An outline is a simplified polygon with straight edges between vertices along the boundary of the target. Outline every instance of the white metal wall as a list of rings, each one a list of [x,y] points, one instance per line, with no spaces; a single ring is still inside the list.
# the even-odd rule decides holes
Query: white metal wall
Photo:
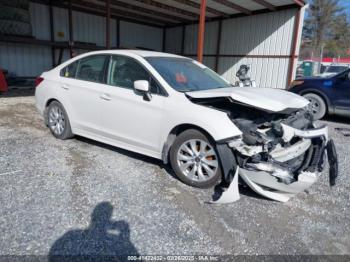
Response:
[[[166,47],[165,51],[170,53],[179,54],[181,53],[182,39],[182,28],[180,27],[174,27],[166,30],[166,37],[165,41],[166,41],[165,47]]]
[[[127,48],[133,48],[137,47],[150,49],[158,51],[162,51],[162,35],[163,33],[161,28],[159,28],[138,24],[122,21],[120,21],[120,46]]]
[[[30,16],[33,35],[35,37],[38,39],[46,40],[50,40],[50,29],[49,24],[50,26],[49,10],[48,6],[30,3],[29,9],[30,11]]]
[[[72,11],[73,31],[73,37],[74,41],[77,41],[96,44],[99,46],[106,46],[106,18],[99,16],[78,12]],[[110,26],[111,34],[110,38],[111,40],[111,46],[116,46],[116,21],[113,19],[111,19],[111,28]]]
[[[247,58],[237,57],[242,55],[255,56],[273,56],[277,55],[286,56],[290,55],[296,9],[291,9],[277,12],[224,20],[222,26],[222,36],[220,50],[221,57],[218,62],[218,72],[233,82],[237,80],[235,74],[241,64],[246,63],[251,65],[251,78],[256,80],[259,86],[286,87],[289,68],[289,58]],[[47,46],[39,46],[19,44],[10,44],[0,43],[0,66],[20,76],[33,76],[51,68],[51,48]],[[161,51],[162,47],[162,29],[128,22],[120,21],[120,47],[141,47]],[[105,18],[99,16],[72,11],[73,19],[74,41],[95,43],[99,46],[105,46]],[[33,31],[33,36],[37,39],[50,40],[49,6],[30,2],[30,9]],[[215,56],[217,48],[218,22],[208,22],[206,28],[204,51],[204,55],[213,55],[204,57],[204,63],[214,69],[216,62]],[[54,23],[54,33],[55,41],[69,41],[68,10],[53,7]],[[182,37],[182,27],[167,28],[166,37],[166,51],[172,53],[181,53]],[[187,25],[185,30],[184,54],[196,58],[198,25]],[[111,19],[111,45],[116,47],[117,39],[116,20]],[[63,61],[70,58],[66,49],[63,56]],[[58,50],[55,56],[58,57]]]
[[[248,64],[251,68],[249,74],[252,79],[256,81],[258,87],[263,87],[282,88],[286,88],[287,84],[289,69],[289,58],[233,58],[221,57],[219,60],[219,65],[218,72],[225,78],[229,80],[233,83],[238,80],[236,76],[236,72],[238,71],[240,65],[244,64]]]
[[[294,29],[294,23],[297,9],[290,9],[276,12],[223,20],[220,49],[220,57],[218,61],[218,72],[230,81],[234,83],[237,79],[235,75],[238,69],[241,64],[249,64],[251,68],[250,75],[252,79],[256,80],[258,86],[265,87],[286,88],[288,79],[290,59]],[[204,55],[212,55],[216,54],[217,46],[218,22],[211,22],[206,24],[205,33]],[[197,43],[198,25],[188,25],[186,28],[184,54],[194,59],[197,48]],[[166,52],[180,53],[182,48],[172,42],[179,37],[181,43],[181,27],[167,29],[166,40]],[[214,70],[216,58],[212,56],[204,56],[203,63]],[[301,18],[301,24],[302,26],[304,14],[302,11]],[[298,45],[297,52],[299,49],[300,41],[298,41]]]
[[[294,31],[294,23],[297,10],[294,9],[287,10],[253,16],[227,20],[223,22],[220,54],[227,55],[233,54],[240,55],[245,54],[253,56],[255,55],[272,56],[287,56],[291,55],[292,40]],[[219,60],[218,72],[231,81],[236,81],[235,75],[238,69],[241,64],[249,64],[251,68],[250,77],[256,81],[258,86],[263,87],[286,88],[288,79],[289,67],[290,58],[248,58],[226,57],[221,57]]]
[[[6,69],[11,73],[13,73],[19,76],[35,76],[46,70],[50,69],[52,64],[51,59],[51,47],[8,43],[0,43],[0,67]],[[50,30],[49,11],[48,6],[30,3],[30,13],[33,37],[43,40],[50,40]]]
[[[204,51],[203,49],[204,54],[208,55],[212,55],[216,53],[217,40],[218,36],[218,22],[208,22],[210,23],[206,23],[205,33],[204,46]],[[196,54],[197,50],[198,29],[198,25],[196,24],[197,25],[192,25],[186,26],[185,42],[185,46],[184,48],[185,54]]]
[[[19,76],[36,76],[41,74],[41,72],[45,71],[51,68],[52,63],[51,60],[51,49],[48,47],[43,47],[31,45],[18,44],[8,43],[0,43],[0,67],[6,69],[11,73],[14,73]]]
[[[69,29],[68,14],[68,10],[66,9],[54,7],[53,10],[53,19],[54,21],[53,26],[55,34],[54,35],[54,40],[57,41],[68,41],[69,39]],[[62,33],[60,36],[58,33],[58,32]]]
[[[52,65],[51,47],[47,46],[38,46],[26,44],[16,44],[0,43],[0,68],[4,68],[19,76],[36,76],[50,69]],[[161,51],[162,47],[162,29],[128,22],[120,21],[120,46],[131,47],[142,47]],[[73,11],[72,13],[73,31],[73,37],[74,41],[93,43],[100,47],[105,47],[105,32],[106,28],[105,23],[105,17]],[[34,38],[42,40],[50,40],[51,35],[50,28],[49,7],[46,5],[30,2],[30,12],[33,35]],[[54,41],[68,41],[69,37],[68,9],[53,7],[54,37]],[[117,23],[115,19],[111,19],[111,47],[117,46]],[[70,58],[68,50],[64,50],[62,60],[62,62]],[[56,49],[56,60],[60,51]],[[76,50],[81,54],[85,50]]]

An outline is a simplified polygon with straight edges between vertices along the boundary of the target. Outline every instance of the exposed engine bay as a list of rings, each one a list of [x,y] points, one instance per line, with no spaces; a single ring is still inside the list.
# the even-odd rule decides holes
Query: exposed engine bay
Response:
[[[294,195],[306,189],[314,183],[325,166],[324,160],[327,154],[330,167],[330,184],[334,186],[337,173],[337,157],[333,141],[328,138],[328,128],[324,126],[316,128],[313,122],[313,118],[308,106],[298,109],[288,108],[279,112],[273,112],[242,103],[234,100],[230,97],[218,97],[214,98],[190,98],[192,102],[226,112],[230,119],[242,132],[242,136],[234,138],[217,147],[223,167],[225,181],[230,184],[230,188],[224,193],[234,192],[231,187],[236,187],[238,192],[238,175],[244,183],[261,195],[275,200],[284,202]],[[222,156],[229,154],[233,152],[234,158],[229,158]],[[235,165],[234,172],[231,167],[231,173],[227,165]],[[240,197],[235,192],[233,198]]]

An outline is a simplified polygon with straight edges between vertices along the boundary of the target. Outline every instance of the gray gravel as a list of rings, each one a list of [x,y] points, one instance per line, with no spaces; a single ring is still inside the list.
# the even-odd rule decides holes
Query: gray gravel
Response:
[[[184,185],[171,175],[160,161],[82,138],[61,141],[54,138],[45,127],[35,108],[33,96],[0,97],[0,255],[20,255],[73,254],[88,252],[99,254],[280,254],[350,254],[350,207],[349,190],[350,180],[347,171],[350,167],[350,139],[335,131],[335,127],[350,127],[346,120],[327,122],[338,149],[340,168],[338,183],[334,188],[330,188],[326,174],[310,189],[284,204],[261,198],[248,189],[242,188],[241,200],[233,204],[216,206],[203,203],[211,198],[212,190],[199,190]]]

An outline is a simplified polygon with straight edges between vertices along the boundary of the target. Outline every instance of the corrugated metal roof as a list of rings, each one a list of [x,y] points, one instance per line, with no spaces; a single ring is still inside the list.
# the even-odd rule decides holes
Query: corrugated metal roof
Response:
[[[199,8],[201,0],[111,0],[112,13],[117,11],[116,15],[124,17],[128,17],[137,20],[145,21],[148,17],[150,22],[160,25],[170,25],[187,21],[189,22],[197,20],[200,12]],[[264,5],[264,2],[276,7],[277,9],[284,6],[297,5],[296,0],[266,0],[262,1],[256,0],[207,0],[207,10],[206,14],[207,18],[212,18],[239,14],[245,11],[247,13],[266,9],[270,9],[268,5]],[[98,6],[101,12],[105,7],[105,0],[79,0],[73,2],[74,5],[83,8],[93,9],[93,7],[88,7],[83,3],[89,3]]]

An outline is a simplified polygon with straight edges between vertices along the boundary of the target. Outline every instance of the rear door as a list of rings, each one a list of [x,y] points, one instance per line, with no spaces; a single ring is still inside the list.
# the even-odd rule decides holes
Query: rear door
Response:
[[[109,67],[109,72],[107,82],[108,85],[104,86],[101,96],[102,104],[102,111],[101,124],[106,136],[113,140],[118,141],[119,145],[138,152],[150,155],[155,156],[161,152],[160,139],[160,132],[164,114],[164,103],[167,98],[165,92],[140,62],[133,58],[125,56],[112,55],[110,60]],[[139,93],[134,90],[134,82],[138,80],[149,80],[152,99],[151,97],[150,101],[144,98],[143,94]]]
[[[102,88],[106,82],[106,72],[108,65],[108,56],[104,55],[93,55],[91,56],[85,57],[75,62],[70,66],[76,68],[73,73],[69,71],[69,66],[60,74],[64,76],[61,79],[61,87],[66,93],[65,99],[69,104],[69,114],[72,121],[73,128],[82,130],[86,132],[101,134],[100,125],[100,116],[101,118],[100,110],[101,102],[100,95]]]

